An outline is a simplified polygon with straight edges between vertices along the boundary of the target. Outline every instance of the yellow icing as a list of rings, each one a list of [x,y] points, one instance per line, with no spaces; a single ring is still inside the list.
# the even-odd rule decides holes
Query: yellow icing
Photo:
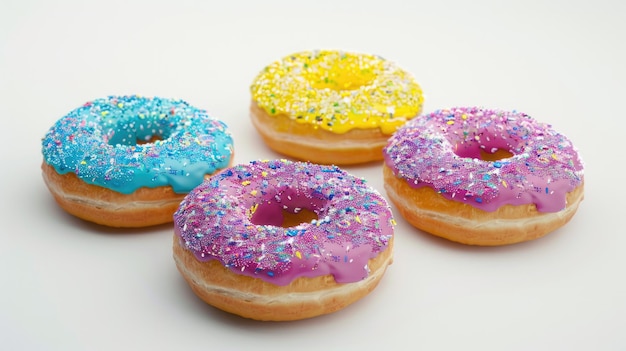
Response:
[[[340,135],[354,128],[364,129],[379,128],[383,134],[391,134],[408,120],[418,116],[422,109],[423,97],[421,88],[410,74],[391,62],[374,55],[328,50],[295,53],[268,65],[255,79],[251,87],[252,99],[271,116],[285,115],[299,123],[306,123]]]

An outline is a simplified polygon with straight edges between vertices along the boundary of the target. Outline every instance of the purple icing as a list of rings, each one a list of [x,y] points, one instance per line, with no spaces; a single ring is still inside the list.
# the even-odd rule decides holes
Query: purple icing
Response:
[[[448,199],[469,204],[486,211],[493,211],[505,204],[517,205],[534,204],[539,212],[558,212],[566,207],[566,194],[583,183],[583,165],[577,151],[569,139],[555,131],[548,125],[537,121],[524,113],[485,109],[474,107],[462,107],[435,111],[410,121],[394,134],[383,151],[386,165],[392,169],[395,175],[406,180],[411,187],[429,186]],[[481,152],[492,153],[502,149],[513,156],[493,161],[486,161],[481,158]]]
[[[310,277],[332,274],[338,283],[348,283],[362,280],[369,275],[368,261],[386,249],[393,235],[393,218],[387,202],[378,192],[367,185],[364,180],[353,176],[335,166],[324,166],[284,160],[257,161],[232,167],[211,177],[187,195],[174,215],[175,231],[184,246],[195,254],[200,261],[216,259],[236,273],[259,278],[277,285],[286,285],[299,276]],[[309,222],[289,227],[282,227],[283,211],[295,213],[303,209],[311,211],[318,217]]]

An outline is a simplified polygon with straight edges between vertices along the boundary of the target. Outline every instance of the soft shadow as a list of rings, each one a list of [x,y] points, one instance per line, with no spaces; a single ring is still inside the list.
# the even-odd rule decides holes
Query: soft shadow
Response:
[[[259,334],[281,330],[281,332],[288,332],[293,329],[306,328],[312,325],[331,322],[333,318],[339,320],[343,320],[341,315],[350,312],[350,308],[358,304],[359,301],[339,311],[329,314],[301,320],[291,321],[261,321],[245,318],[223,311],[208,304],[195,295],[185,280],[178,274],[177,279],[173,279],[172,283],[177,285],[177,298],[182,299],[181,308],[187,308],[189,313],[196,315],[197,318],[220,323],[243,330],[247,333],[259,333]]]
[[[152,234],[156,232],[167,230],[171,231],[173,227],[173,223],[169,223],[139,228],[122,228],[110,227],[98,224],[81,219],[70,214],[65,211],[56,203],[52,197],[49,197],[44,207],[50,211],[55,212],[50,214],[51,218],[53,216],[60,221],[64,222],[69,226],[80,229],[82,231],[95,234],[116,236],[119,235],[137,235]]]
[[[496,246],[487,246],[469,245],[456,242],[437,236],[428,233],[414,227],[406,221],[404,227],[409,229],[400,233],[397,229],[395,235],[414,235],[416,240],[419,240],[421,245],[430,245],[449,250],[466,253],[491,254],[500,254],[506,252],[517,252],[524,250],[534,249],[538,245],[545,245],[546,242],[552,240],[559,240],[562,227],[542,237],[532,240],[512,244]],[[404,221],[401,217],[396,217],[396,221],[400,219]]]

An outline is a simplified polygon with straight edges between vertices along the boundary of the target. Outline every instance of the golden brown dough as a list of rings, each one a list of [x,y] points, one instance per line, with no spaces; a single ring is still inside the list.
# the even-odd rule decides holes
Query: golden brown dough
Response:
[[[62,175],[58,174],[53,167],[44,163],[42,165],[43,180],[59,206],[69,213],[79,218],[99,224],[115,227],[143,227],[172,222],[172,215],[185,194],[177,194],[168,186],[153,188],[141,188],[128,195],[120,193],[95,185],[88,184],[81,180],[73,173],[69,173]]]
[[[253,101],[250,108],[251,120],[266,144],[273,150],[285,155],[298,159],[320,164],[348,165],[383,160],[382,149],[385,145],[389,136],[384,134],[378,129],[353,129],[343,134],[334,133],[309,125],[296,122],[285,115],[275,116],[270,116]]]
[[[405,181],[396,177],[388,166],[384,165],[383,170],[385,189],[390,200],[396,206],[403,217],[414,226],[429,233],[457,242],[473,245],[492,246],[511,244],[539,238],[567,223],[575,213],[579,204],[583,199],[583,183],[567,195],[567,207],[560,212],[538,212],[534,204],[514,206],[510,205],[504,205],[492,213],[479,209],[468,204],[448,200],[429,187],[413,188]]]
[[[274,285],[261,279],[235,274],[216,260],[201,262],[188,250],[181,246],[179,237],[174,234],[173,245],[173,254],[178,270],[196,294],[205,302],[225,311],[247,318],[266,321],[288,321],[309,318],[338,311],[364,297],[376,287],[383,276],[388,266],[392,263],[393,239],[389,242],[389,246],[374,259],[369,260],[370,275],[360,282],[341,284],[336,283],[332,275],[328,275],[311,278],[301,277],[285,286]]]

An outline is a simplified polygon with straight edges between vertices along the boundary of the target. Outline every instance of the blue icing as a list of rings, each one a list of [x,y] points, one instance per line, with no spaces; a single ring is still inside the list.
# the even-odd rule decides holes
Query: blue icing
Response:
[[[101,186],[128,195],[141,187],[171,186],[176,193],[187,193],[202,182],[205,174],[210,174],[229,165],[233,150],[232,136],[223,122],[209,116],[204,110],[198,109],[181,100],[132,96],[112,96],[92,101],[72,111],[55,123],[46,134],[42,141],[42,150],[45,162],[54,167],[60,175],[72,172],[85,182]]]

